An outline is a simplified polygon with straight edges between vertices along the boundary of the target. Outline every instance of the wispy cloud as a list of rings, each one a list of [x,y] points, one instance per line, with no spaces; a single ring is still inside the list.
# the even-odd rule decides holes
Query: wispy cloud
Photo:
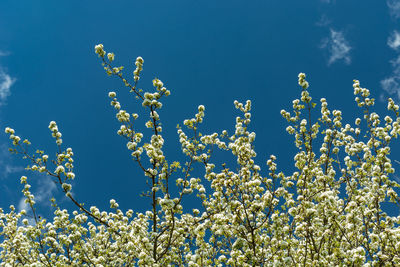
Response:
[[[11,174],[12,174],[24,171],[25,168],[21,166],[16,166],[12,164],[12,161],[10,157],[10,153],[8,150],[8,146],[5,144],[1,144],[0,147],[0,175],[1,175],[0,179],[2,178],[6,178]]]
[[[387,4],[389,8],[390,15],[395,19],[399,18],[400,16],[400,0],[387,0]]]
[[[391,95],[396,95],[400,100],[400,56],[398,56],[395,60],[391,60],[390,62],[393,68],[392,74],[388,77],[380,81],[382,87],[387,93]]]
[[[57,188],[53,180],[48,176],[41,175],[34,177],[38,179],[38,182],[30,188],[38,188],[38,191],[31,191],[35,198],[36,205],[40,204],[41,205],[50,206],[50,199],[54,194]],[[18,211],[24,210],[28,213],[26,217],[28,220],[30,225],[35,225],[35,222],[31,208],[29,204],[25,203],[26,197],[21,197],[18,203]]]
[[[48,204],[51,197],[52,197],[54,193],[57,189],[57,187],[53,179],[48,176],[41,176],[37,186],[38,186],[39,190],[37,192],[36,190],[35,196],[37,201],[43,202]]]
[[[3,103],[10,94],[11,93],[10,90],[11,86],[13,85],[16,80],[17,79],[13,78],[8,74],[0,67],[0,104]]]
[[[26,198],[24,197],[23,199],[22,197],[18,203],[18,211],[20,211],[24,210],[28,212],[30,211],[30,207],[29,206],[25,201]]]
[[[397,50],[400,46],[400,33],[397,31],[395,29],[389,37],[387,42],[388,46],[395,50]]]
[[[32,186],[33,189],[38,188],[38,190],[34,190],[30,192],[35,196],[35,201],[38,203],[42,204],[49,205],[51,197],[53,197],[55,192],[57,189],[56,183],[49,176],[41,175],[35,175],[35,180],[37,180],[37,184],[36,182],[34,186]],[[19,210],[23,209],[27,210],[31,208],[25,202],[24,204],[25,197],[22,197],[19,202],[18,206]],[[29,183],[29,178],[28,181]]]
[[[0,64],[0,105],[4,104],[4,103],[6,99],[11,93],[10,89],[13,84],[15,83],[16,79],[10,76]],[[0,57],[9,55],[9,53],[4,51],[0,51]]]
[[[32,216],[32,212],[31,208],[28,203],[25,202],[26,198],[21,198],[18,203],[18,207],[17,205],[18,211],[26,210],[26,215],[24,216],[24,220],[25,218],[28,220],[28,224],[32,226],[35,226],[36,224],[36,222],[33,215]],[[23,226],[22,221],[19,221],[18,226]]]
[[[330,29],[330,36],[327,38],[323,39],[321,44],[321,48],[324,49],[328,50],[329,54],[328,66],[335,62],[341,60],[343,60],[346,64],[350,64],[351,63],[350,50],[352,49],[348,42],[345,38],[343,32]]]
[[[399,99],[400,97],[400,90],[399,81],[399,77],[395,76],[391,76],[387,78],[386,78],[380,82],[382,87],[387,93],[391,95],[396,94]]]
[[[390,61],[390,63],[392,66],[392,73],[387,77],[380,81],[381,86],[384,91],[390,95],[395,95],[399,100],[400,98],[400,56],[398,53],[397,58],[396,58]],[[387,41],[387,45],[391,48],[396,51],[399,51],[400,45],[400,34],[398,31],[394,30],[389,36]],[[400,13],[400,1],[397,1],[399,5],[398,10]],[[396,1],[391,1],[394,2]],[[389,1],[388,4],[389,6]]]
[[[328,15],[322,14],[319,20],[319,21],[316,22],[316,25],[320,27],[325,27],[329,25],[329,23],[330,25],[332,21],[326,16]]]
[[[24,171],[26,169],[20,166],[15,166],[8,164],[7,163],[4,167],[4,172],[5,176],[9,176],[7,175],[11,174]]]

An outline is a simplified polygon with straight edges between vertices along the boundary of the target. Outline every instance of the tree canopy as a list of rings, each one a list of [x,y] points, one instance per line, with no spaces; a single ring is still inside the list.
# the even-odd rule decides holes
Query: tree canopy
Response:
[[[381,207],[386,202],[400,203],[396,188],[400,186],[393,178],[394,169],[390,157],[390,144],[400,133],[399,106],[390,98],[387,107],[391,114],[383,117],[374,112],[375,101],[368,89],[361,87],[357,79],[353,84],[356,104],[361,113],[354,123],[343,123],[341,110],[329,110],[326,98],[313,103],[305,73],[299,73],[298,82],[301,88],[300,98],[293,100],[292,111],[281,110],[281,114],[288,124],[286,130],[293,138],[298,151],[294,157],[296,171],[292,172],[278,168],[274,154],[267,159],[265,168],[255,162],[256,154],[254,144],[256,134],[251,131],[251,100],[244,103],[234,101],[234,107],[242,113],[235,119],[235,132],[205,133],[200,132],[206,109],[200,104],[194,117],[185,120],[177,132],[185,162],[170,161],[164,154],[163,126],[158,112],[162,107],[162,100],[171,93],[158,78],[153,80],[153,92],[142,90],[137,88],[144,61],[141,57],[136,58],[134,74],[126,77],[122,66],[113,66],[114,54],[105,52],[103,45],[99,44],[94,47],[108,76],[117,76],[142,105],[143,110],[133,114],[123,109],[116,92],[109,92],[112,106],[121,125],[118,134],[125,139],[127,148],[151,187],[144,195],[152,208],[144,213],[120,210],[115,200],[110,200],[111,211],[103,211],[94,206],[88,208],[72,195],[71,181],[75,179],[73,149],[64,146],[61,133],[55,121],[50,122],[49,127],[57,146],[55,158],[42,151],[31,152],[31,143],[26,139],[22,140],[11,127],[5,129],[12,142],[11,152],[21,155],[29,161],[28,170],[50,175],[64,193],[76,205],[77,210],[71,212],[57,205],[55,199],[51,200],[54,207],[54,218],[40,218],[35,211],[35,200],[26,176],[21,177],[22,191],[33,214],[33,220],[28,220],[26,210],[18,211],[11,205],[8,212],[0,208],[0,266],[235,266],[400,266],[400,217],[389,216]],[[236,160],[235,166],[215,163],[212,152],[217,149],[230,152]],[[198,198],[198,205],[189,212],[184,211],[185,195],[192,195]],[[145,135],[136,124],[138,116],[149,116],[145,126],[153,131],[151,136]]]

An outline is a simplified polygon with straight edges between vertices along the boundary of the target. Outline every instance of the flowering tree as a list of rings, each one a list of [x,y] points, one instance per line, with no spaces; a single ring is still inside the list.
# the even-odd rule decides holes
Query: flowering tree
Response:
[[[311,115],[317,107],[307,90],[308,84],[303,73],[299,73],[299,84],[302,88],[301,98],[293,101],[293,112],[281,111],[282,116],[288,121],[287,133],[293,135],[298,152],[294,157],[297,170],[291,174],[279,172],[273,154],[267,161],[268,172],[263,172],[254,160],[256,154],[254,147],[255,133],[249,131],[251,118],[251,101],[244,103],[234,102],[236,108],[242,112],[242,116],[236,117],[235,132],[230,134],[224,129],[221,133],[201,134],[199,129],[204,117],[205,107],[200,105],[195,117],[184,121],[184,128],[177,127],[181,149],[187,160],[183,163],[169,161],[164,157],[161,119],[157,111],[162,107],[161,98],[171,95],[158,78],[153,80],[154,92],[144,92],[137,87],[144,60],[138,56],[132,83],[122,74],[123,67],[113,67],[114,53],[106,53],[101,44],[94,47],[108,75],[117,76],[150,114],[145,127],[152,129],[152,135],[146,138],[135,125],[138,114],[123,110],[115,92],[108,92],[118,120],[121,124],[118,134],[127,140],[127,147],[151,186],[146,195],[151,203],[151,209],[143,214],[120,210],[115,200],[110,200],[111,212],[101,211],[95,207],[86,208],[73,197],[70,181],[74,179],[72,148],[65,149],[56,123],[52,121],[49,126],[58,148],[57,156],[52,159],[42,151],[29,153],[29,140],[22,141],[10,127],[5,129],[13,143],[12,152],[24,155],[30,162],[29,169],[50,175],[65,194],[78,208],[71,213],[58,207],[53,198],[54,218],[48,221],[35,213],[35,201],[26,177],[22,175],[23,192],[33,213],[34,223],[25,218],[28,211],[16,211],[12,205],[8,214],[0,208],[1,266],[270,266],[337,266],[400,266],[400,217],[391,217],[381,210],[382,203],[389,201],[399,204],[399,198],[394,189],[400,186],[390,178],[394,171],[389,157],[391,140],[400,134],[399,106],[389,99],[388,110],[393,111],[393,118],[387,115],[382,122],[379,115],[372,111],[374,99],[369,97],[369,90],[361,87],[356,79],[353,84],[356,103],[362,112],[361,118],[357,118],[354,126],[343,124],[341,110],[329,110],[326,99],[320,99],[320,117],[313,121]],[[212,148],[230,151],[236,159],[236,167],[213,165]],[[183,199],[192,193],[199,198],[199,206],[188,213],[183,212]],[[193,169],[204,168],[204,177],[192,177]]]

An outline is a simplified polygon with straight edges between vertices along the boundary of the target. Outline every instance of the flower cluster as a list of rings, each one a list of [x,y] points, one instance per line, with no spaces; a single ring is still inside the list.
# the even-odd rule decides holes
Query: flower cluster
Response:
[[[186,162],[169,162],[163,150],[165,141],[161,134],[161,118],[159,111],[162,97],[170,94],[159,79],[153,79],[154,93],[143,92],[135,87],[142,69],[143,58],[136,59],[134,76],[135,86],[131,86],[119,70],[110,65],[115,54],[107,54],[109,64],[104,61],[105,52],[102,45],[96,45],[95,50],[111,73],[122,79],[141,102],[149,117],[145,125],[152,132],[150,136],[141,133],[135,121],[139,115],[122,110],[114,92],[109,92],[111,104],[116,110],[116,116],[121,125],[117,133],[127,139],[127,148],[146,178],[150,189],[143,194],[151,203],[151,210],[134,215],[132,210],[122,212],[114,199],[109,200],[112,212],[103,211],[93,206],[87,209],[72,197],[70,179],[74,179],[72,149],[61,150],[61,135],[54,121],[49,126],[60,150],[53,161],[55,169],[52,173],[48,168],[49,157],[40,151],[32,156],[23,149],[13,129],[7,127],[6,131],[19,151],[34,164],[28,169],[52,175],[61,188],[79,209],[71,213],[56,206],[52,221],[35,216],[34,197],[25,176],[21,177],[24,195],[34,215],[34,223],[26,218],[26,210],[16,212],[13,205],[8,213],[0,208],[1,266],[257,266],[400,266],[400,216],[390,216],[381,209],[388,202],[400,203],[397,189],[400,185],[392,179],[395,171],[390,158],[390,145],[400,133],[399,107],[389,98],[388,109],[396,115],[380,117],[373,109],[375,102],[368,89],[360,87],[359,81],[355,80],[353,85],[356,104],[362,110],[353,125],[344,122],[341,110],[330,110],[326,99],[320,99],[319,118],[313,120],[316,106],[307,90],[309,86],[303,73],[298,74],[299,84],[302,88],[301,97],[293,101],[292,111],[281,110],[281,115],[289,124],[286,130],[293,138],[298,151],[294,156],[295,172],[285,174],[279,170],[276,156],[270,155],[267,159],[265,172],[256,162],[255,133],[250,131],[251,121],[251,102],[233,102],[240,115],[236,117],[233,135],[224,130],[220,133],[201,134],[200,129],[205,117],[205,107],[200,104],[194,117],[184,120],[185,131],[178,125],[178,137]],[[226,151],[237,160],[229,164],[223,163],[212,153],[216,149]],[[184,197],[195,193],[200,204],[191,210],[184,208]],[[148,141],[141,145],[143,138]],[[140,157],[144,153],[147,160]]]
[[[19,136],[15,135],[15,133],[14,129],[7,127],[5,129],[5,133],[9,134],[10,136],[9,138],[13,141],[13,145],[15,146],[19,144],[21,139]]]
[[[62,143],[62,138],[61,140],[62,135],[61,132],[58,131],[58,128],[55,121],[51,121],[48,127],[52,132],[52,135],[55,139],[56,137],[56,144],[60,146]]]
[[[99,57],[104,57],[106,53],[105,49],[104,51],[104,46],[101,44],[99,44],[95,46],[95,53],[99,55]],[[114,58],[113,55],[112,58]]]
[[[140,79],[140,73],[143,69],[143,65],[144,61],[142,57],[137,57],[136,61],[135,62],[136,68],[133,73],[134,77],[134,80],[137,81]]]
[[[298,78],[298,84],[305,90],[309,87],[309,83],[305,80],[306,76],[304,73],[299,73]]]

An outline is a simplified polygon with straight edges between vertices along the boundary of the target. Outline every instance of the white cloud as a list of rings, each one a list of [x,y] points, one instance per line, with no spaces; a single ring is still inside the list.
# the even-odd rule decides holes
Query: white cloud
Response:
[[[18,211],[24,210],[28,212],[30,211],[30,207],[25,201],[26,198],[24,197],[22,198],[21,198],[18,204]]]
[[[2,69],[0,67],[0,101],[3,102],[4,102],[11,92],[10,91],[11,86],[13,85],[16,80],[17,79],[13,78]]]
[[[38,188],[38,190],[35,190],[31,191],[35,198],[35,202],[40,202],[44,204],[49,204],[51,197],[53,197],[54,193],[57,189],[57,186],[54,180],[48,176],[42,175],[37,175],[35,178],[38,182],[30,188],[33,189]],[[26,199],[24,198],[26,197],[22,197],[19,203],[20,203],[19,206],[24,207],[26,207],[22,200]],[[29,182],[30,178],[29,180],[28,178],[28,184]]]
[[[7,177],[10,174],[24,171],[26,169],[24,168],[19,166],[15,166],[8,164],[6,164],[4,168],[4,172]]]
[[[387,93],[392,95],[395,94],[396,94],[399,99],[400,97],[400,90],[399,81],[399,77],[395,76],[392,76],[380,81],[382,87]]]
[[[331,20],[324,14],[320,17],[319,21],[316,22],[316,25],[320,27],[325,27],[329,25],[330,23],[331,25]]]
[[[2,67],[0,64],[0,105],[3,104],[6,99],[10,94],[11,93],[10,90],[11,86],[15,83],[16,79],[11,77]],[[0,49],[0,57],[9,55],[9,53],[5,51],[1,51]]]
[[[24,171],[25,167],[19,166],[12,165],[12,161],[10,157],[11,154],[8,150],[8,146],[5,144],[1,144],[0,147],[0,179],[8,177],[11,174],[20,172]]]
[[[400,47],[400,33],[398,31],[394,30],[392,34],[389,37],[387,42],[388,46],[395,50]]]
[[[382,87],[387,93],[391,95],[395,94],[400,100],[400,56],[399,56],[395,59],[390,61],[391,64],[393,68],[393,70],[392,74],[388,77],[380,81]]]
[[[387,0],[387,4],[389,8],[390,15],[395,19],[399,18],[400,16],[400,0]]]
[[[48,176],[40,175],[35,178],[38,178],[38,183],[31,187],[31,189],[34,188],[38,188],[37,192],[31,191],[34,196],[35,201],[35,205],[41,204],[44,205],[50,205],[50,199],[53,195],[54,191],[57,189],[56,185],[52,179]],[[30,225],[34,225],[36,224],[33,216],[32,210],[29,204],[25,203],[26,197],[21,197],[18,203],[18,211],[24,210],[28,213],[27,214],[26,218],[28,219]]]
[[[349,54],[351,49],[352,49],[348,42],[341,31],[336,31],[332,29],[330,29],[330,37],[328,38],[323,39],[321,46],[321,48],[326,49],[327,49],[330,55],[329,57],[328,64],[329,65],[339,60],[343,60],[346,64],[350,64],[351,63],[351,59]]]
[[[35,194],[35,199],[38,201],[46,203],[49,203],[50,198],[53,196],[53,192],[57,190],[57,187],[53,179],[48,176],[41,176],[37,185],[39,189]]]
[[[23,218],[28,220],[28,225],[35,226],[36,224],[36,222],[33,216],[32,214],[31,216],[32,211],[30,206],[28,205],[30,204],[25,203],[25,199],[27,198],[21,198],[19,202],[17,207],[19,212],[20,211],[24,210],[26,211],[26,215]],[[22,226],[23,225],[22,221],[19,221],[18,224],[18,226]]]

